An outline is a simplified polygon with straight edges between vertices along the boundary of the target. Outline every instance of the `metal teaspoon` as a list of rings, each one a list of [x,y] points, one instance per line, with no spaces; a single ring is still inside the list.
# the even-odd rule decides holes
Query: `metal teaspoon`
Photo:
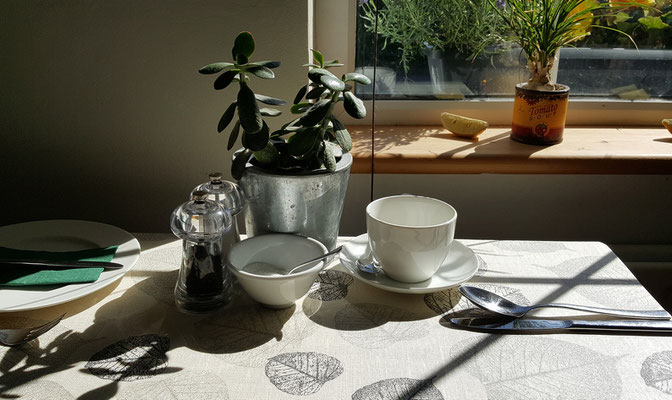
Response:
[[[530,310],[543,307],[548,307],[563,308],[629,318],[636,318],[658,320],[670,320],[670,314],[663,310],[639,311],[641,310],[625,310],[559,303],[554,303],[526,306],[519,305],[497,294],[477,287],[469,286],[462,286],[458,289],[464,296],[478,306],[489,311],[502,315],[519,318],[523,316]]]

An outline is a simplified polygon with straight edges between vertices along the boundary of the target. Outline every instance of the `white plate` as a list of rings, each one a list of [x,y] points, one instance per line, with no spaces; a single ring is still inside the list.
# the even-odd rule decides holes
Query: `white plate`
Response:
[[[48,220],[23,223],[0,227],[0,246],[26,250],[63,251],[73,251],[118,245],[113,261],[122,264],[123,268],[119,270],[103,271],[99,279],[91,283],[72,284],[51,288],[44,287],[0,288],[0,312],[11,312],[38,309],[63,303],[80,298],[96,291],[118,280],[135,264],[140,254],[140,243],[129,233],[116,227],[100,223],[76,220]]]
[[[390,278],[382,272],[374,275],[359,271],[355,261],[368,253],[368,234],[362,234],[346,243],[339,255],[341,263],[348,271],[352,275],[365,283],[378,288],[392,292],[417,294],[437,292],[460,285],[473,277],[478,268],[478,259],[472,250],[456,240],[452,244],[449,254],[441,267],[430,279],[417,283],[403,283]]]

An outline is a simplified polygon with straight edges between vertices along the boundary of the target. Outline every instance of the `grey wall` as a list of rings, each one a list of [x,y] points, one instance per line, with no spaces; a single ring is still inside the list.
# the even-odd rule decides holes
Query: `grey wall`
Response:
[[[242,30],[251,30],[258,41],[253,60],[282,60],[276,80],[250,83],[261,93],[291,99],[305,80],[305,68],[300,66],[308,61],[307,2],[263,0],[230,1],[118,0],[5,0],[0,3],[0,119],[2,157],[0,163],[1,200],[0,225],[21,221],[52,218],[80,218],[112,223],[131,231],[167,231],[169,213],[187,197],[193,187],[204,180],[211,171],[230,171],[230,154],[225,150],[228,133],[218,136],[216,128],[220,115],[235,96],[235,87],[221,93],[212,88],[214,78],[197,74],[198,68],[213,61],[230,61],[233,38]]]
[[[595,240],[613,244],[668,244],[672,243],[672,176],[666,175],[500,175],[483,174],[479,175],[375,175],[374,180],[374,198],[402,193],[409,193],[439,198],[453,205],[458,212],[456,236],[462,238],[572,240]],[[343,232],[353,235],[365,232],[364,209],[369,200],[371,183],[369,175],[352,175],[343,219]]]
[[[210,171],[230,171],[230,154],[225,150],[227,135],[216,134],[217,119],[234,96],[235,90],[216,92],[212,87],[213,78],[197,74],[197,68],[210,62],[229,60],[232,40],[240,30],[251,30],[257,38],[256,59],[277,59],[283,62],[274,81],[252,82],[257,91],[291,100],[306,75],[301,66],[308,58],[307,1],[275,1],[61,0],[57,1],[5,0],[0,5],[0,81],[1,155],[0,164],[0,225],[37,219],[74,218],[107,222],[131,231],[168,231],[168,215]],[[459,210],[458,237],[600,240],[615,243],[672,243],[672,183],[669,176],[514,176],[474,175],[432,176],[376,175],[375,197],[402,192],[435,196],[453,204]],[[342,233],[353,235],[364,232],[364,208],[369,199],[370,177],[353,174],[344,213]]]

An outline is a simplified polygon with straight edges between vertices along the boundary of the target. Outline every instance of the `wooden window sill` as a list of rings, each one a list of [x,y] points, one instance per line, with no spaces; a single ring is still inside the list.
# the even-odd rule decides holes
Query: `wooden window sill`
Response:
[[[563,143],[550,146],[537,146],[518,143],[509,138],[510,128],[489,128],[474,141],[457,137],[441,127],[423,126],[377,126],[375,133],[375,173],[390,174],[473,174],[484,173],[507,174],[672,174],[672,136],[666,129],[653,127],[639,128],[628,127],[622,128],[566,128]],[[349,126],[353,141],[352,154],[354,158],[352,173],[371,173],[371,134],[369,126]]]

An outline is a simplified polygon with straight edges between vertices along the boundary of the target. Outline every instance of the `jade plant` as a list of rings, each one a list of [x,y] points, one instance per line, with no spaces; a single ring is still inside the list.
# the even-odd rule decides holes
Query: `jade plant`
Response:
[[[219,62],[207,65],[198,70],[203,74],[221,74],[214,80],[214,88],[221,91],[237,81],[239,88],[237,97],[224,112],[216,129],[221,133],[236,119],[229,137],[227,149],[231,151],[240,136],[243,149],[235,153],[231,171],[235,179],[241,179],[248,162],[269,171],[292,173],[324,169],[334,172],[338,159],[352,148],[351,138],[346,128],[333,114],[336,104],[343,101],[345,111],[351,116],[360,119],[366,116],[364,103],[351,92],[352,86],[347,82],[356,82],[360,84],[370,84],[369,78],[359,73],[346,73],[340,79],[327,69],[344,65],[335,60],[327,61],[319,51],[312,50],[314,62],[303,65],[309,67],[307,85],[302,86],[295,97],[291,112],[298,116],[272,133],[264,118],[281,115],[281,110],[266,107],[260,108],[259,103],[278,107],[287,103],[281,99],[254,93],[249,84],[253,76],[264,79],[273,79],[275,75],[272,69],[281,65],[278,61],[251,62],[250,58],[255,49],[255,40],[250,32],[241,32],[235,39],[232,51],[233,62]]]

